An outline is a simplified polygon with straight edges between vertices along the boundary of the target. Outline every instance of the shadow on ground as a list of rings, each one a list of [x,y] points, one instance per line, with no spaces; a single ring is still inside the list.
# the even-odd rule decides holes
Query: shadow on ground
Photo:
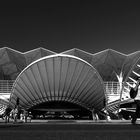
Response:
[[[101,140],[129,140],[139,140],[140,138],[140,126],[139,124],[135,125],[131,125],[129,121],[129,123],[123,123],[123,120],[122,122],[116,123],[94,123],[88,122],[80,123],[82,122],[74,123],[67,123],[63,122],[56,123],[58,122],[40,123],[21,123],[15,124],[11,123],[7,124],[3,123],[0,123],[0,140],[49,140]]]

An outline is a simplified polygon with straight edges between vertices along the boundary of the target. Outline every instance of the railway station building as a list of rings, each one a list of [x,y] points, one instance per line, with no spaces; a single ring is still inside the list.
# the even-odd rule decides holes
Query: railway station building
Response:
[[[1,106],[0,111],[4,110],[4,108],[8,105],[13,109],[17,103],[17,98],[19,101],[19,108],[28,110],[34,115],[45,115],[51,112],[55,113],[57,115],[67,113],[76,118],[89,117],[89,119],[93,117],[93,113],[97,112],[96,113],[102,118],[105,111],[109,112],[114,114],[121,109],[127,109],[127,105],[131,104],[131,108],[133,108],[133,102],[129,95],[130,89],[136,81],[136,77],[140,75],[140,51],[129,54],[124,54],[120,52],[110,49],[104,50],[100,52],[94,53],[89,53],[85,51],[75,48],[64,52],[58,53],[48,50],[45,48],[39,48],[25,52],[20,52],[7,47],[0,48],[0,98],[1,96],[0,104]]]

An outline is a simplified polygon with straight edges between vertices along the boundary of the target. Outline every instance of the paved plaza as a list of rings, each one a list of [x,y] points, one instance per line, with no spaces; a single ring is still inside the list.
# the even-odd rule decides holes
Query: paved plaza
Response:
[[[131,125],[130,120],[128,121],[123,120],[123,121],[118,120],[108,121],[97,121],[99,122],[91,121],[80,121],[82,120],[76,121],[72,120],[74,121],[66,120],[68,121],[56,120],[34,120],[33,119],[31,123],[23,123],[19,122],[14,124],[11,122],[7,124],[5,123],[1,120],[0,125],[0,140],[32,140],[30,139],[37,140],[94,140],[101,140],[99,139],[106,140],[139,140],[140,138],[140,122],[138,121],[136,125]]]

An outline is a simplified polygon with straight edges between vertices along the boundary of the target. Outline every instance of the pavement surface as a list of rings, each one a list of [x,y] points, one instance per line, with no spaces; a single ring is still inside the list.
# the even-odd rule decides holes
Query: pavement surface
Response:
[[[140,140],[140,121],[138,120],[136,125],[132,125],[128,119],[128,121],[122,120],[101,121],[92,121],[86,120],[82,121],[80,120],[74,121],[68,120],[62,121],[64,120],[32,120],[32,122],[24,123],[20,121],[17,122],[19,123],[13,123],[11,120],[10,123],[6,123],[5,124],[3,120],[0,120],[0,140],[51,140],[101,140]]]

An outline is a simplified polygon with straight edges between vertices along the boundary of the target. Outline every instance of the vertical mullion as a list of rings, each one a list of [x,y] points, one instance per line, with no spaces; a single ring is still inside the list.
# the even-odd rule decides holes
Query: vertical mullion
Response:
[[[64,100],[65,101],[68,94],[68,90],[67,89],[65,89],[65,85],[68,84],[68,83],[66,83],[67,79],[68,77],[68,73],[70,65],[70,59],[68,59],[68,65],[67,69],[65,82],[66,84],[65,83],[64,88],[65,91],[66,90],[66,92]]]
[[[30,91],[30,87],[29,89],[25,81],[24,83],[24,80],[22,80],[22,77],[21,79],[23,82],[28,89],[34,99],[36,98],[34,97],[31,90]],[[25,78],[27,78],[29,82],[31,85],[32,87],[32,85],[27,74],[26,73],[24,74]]]
[[[60,75],[59,80],[58,93],[58,100],[60,100],[61,95],[60,95],[59,91],[60,92],[61,81],[61,77],[62,65],[62,58],[60,56]]]
[[[80,74],[78,74],[78,78],[77,76],[76,81],[72,91],[71,94],[70,98],[74,98],[76,94],[74,96],[74,91],[77,85],[77,83],[80,77],[82,70],[80,70]],[[83,65],[82,68],[83,70]],[[76,93],[76,92],[75,91],[75,93]]]
[[[22,94],[18,94],[22,92],[17,89],[19,88],[14,89],[18,91],[15,96],[19,98],[20,98],[21,101],[25,104],[27,104],[26,101],[28,102],[30,101],[26,98],[27,97]],[[22,91],[26,93],[24,89],[19,85],[18,85],[21,90],[22,88]],[[22,97],[23,97],[23,98],[22,99]],[[16,102],[16,99],[15,100]],[[24,100],[24,101],[23,102],[23,100]]]
[[[53,70],[53,75],[52,73],[53,77],[53,82],[54,94],[54,98],[53,96],[54,100],[53,98],[54,102],[56,97],[55,92],[55,63],[54,65],[55,61],[54,59],[56,59],[54,57],[52,58],[53,64],[52,70],[53,68],[52,72]]]
[[[48,87],[48,85],[44,80],[44,78],[42,74],[43,74],[41,70],[39,68],[40,74],[40,75],[44,89],[44,93],[46,93],[42,96],[44,97],[45,95],[45,99],[47,102],[48,98],[47,97],[47,101],[46,99],[47,95],[46,97],[47,92],[44,84],[46,83]],[[42,65],[40,64],[42,63],[45,67],[45,62],[43,61],[38,64]],[[46,69],[43,67],[43,71],[44,70],[44,68],[46,73]],[[46,81],[47,81],[47,80],[46,79]]]
[[[87,90],[89,82],[91,82],[92,78],[93,80],[93,75],[91,78],[90,76],[87,82],[88,83],[85,83],[83,90],[82,90],[80,95],[77,97],[79,100],[83,99],[83,96],[85,96],[85,90]]]
[[[73,77],[74,77],[77,64],[77,61],[75,62],[76,64],[74,68],[74,71],[73,71],[71,80],[69,86],[68,90],[67,90],[69,94],[69,98],[68,96],[69,99],[71,97],[71,93],[69,92],[72,85]],[[72,60],[73,60],[73,59],[72,58]]]
[[[90,69],[89,68],[86,72],[86,74],[85,74],[83,79],[82,80],[78,89],[77,88],[77,93],[76,98],[79,97],[80,93],[81,86],[82,86],[85,81],[87,76]],[[78,93],[79,91],[79,95]]]
[[[44,96],[42,92],[43,91],[44,93],[45,88],[44,87],[44,83],[42,81],[42,77],[41,73],[40,68],[38,65],[38,64],[37,62],[37,67],[40,78],[41,82],[40,84],[43,86],[40,88],[44,88],[40,91],[43,99],[45,102]],[[41,63],[40,61],[39,63]],[[40,87],[40,86],[39,85],[39,87]]]
[[[49,91],[50,95],[48,99],[50,100],[53,100],[51,98],[52,96],[51,92],[49,79],[47,66],[47,59],[45,62],[46,73],[48,84]],[[50,98],[50,99],[49,99],[49,98]]]
[[[31,69],[33,76],[34,79],[36,84],[36,87],[39,91],[41,96],[40,97],[43,98],[41,90],[40,91],[40,86],[39,86],[37,81],[36,76],[34,73],[32,66]],[[39,96],[39,92],[38,95]]]
[[[35,95],[36,93],[35,99],[38,98],[40,98],[34,86],[30,77],[32,77],[30,76],[32,75],[33,78],[34,76],[32,73],[31,69],[29,69],[30,73],[29,72],[26,73],[28,74],[26,74],[29,81],[32,87],[32,90],[33,88]],[[29,74],[32,74],[30,75],[29,77]]]
[[[32,93],[28,87],[25,81],[21,78],[21,80],[24,85],[31,94],[32,94]],[[25,94],[31,101],[32,99],[23,88],[21,88],[25,91],[23,92],[27,94]],[[19,86],[21,87],[20,84]]]
[[[64,84],[62,92],[61,100],[64,100],[63,97],[65,91],[65,87],[67,75],[69,64],[69,59],[66,60],[68,60],[68,64],[66,73],[64,81]]]

